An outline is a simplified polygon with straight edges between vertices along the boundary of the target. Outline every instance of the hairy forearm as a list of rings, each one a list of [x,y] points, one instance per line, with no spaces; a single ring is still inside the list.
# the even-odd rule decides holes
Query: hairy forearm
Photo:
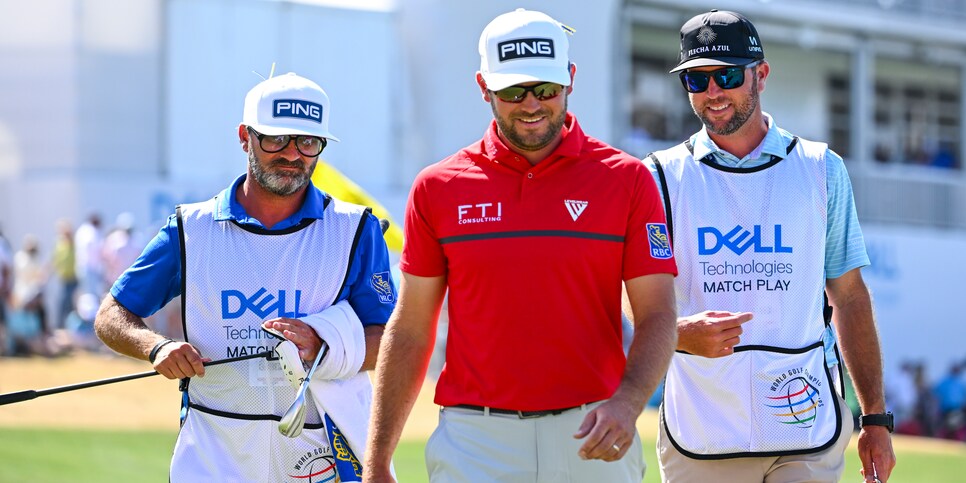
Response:
[[[381,325],[371,325],[364,328],[365,335],[366,353],[364,361],[360,371],[370,371],[376,368],[382,338],[385,331],[385,326]]]
[[[386,330],[378,361],[375,382],[375,398],[373,402],[369,440],[367,446],[367,461],[376,466],[387,465],[398,442],[407,418],[412,409],[425,376],[435,341],[434,330],[427,336],[400,330],[399,323],[391,324]]]
[[[853,290],[846,296],[833,301],[835,326],[838,334],[842,356],[847,367],[863,413],[880,413],[885,411],[884,392],[882,374],[882,358],[879,338],[874,319],[870,294],[863,285],[861,290]]]
[[[633,401],[638,412],[642,411],[647,400],[663,378],[667,370],[677,342],[676,313],[672,312],[651,314],[644,320],[637,324],[629,351],[624,376],[615,396],[629,394],[628,400]]]
[[[156,343],[164,339],[163,336],[151,330],[142,319],[125,308],[111,295],[107,295],[101,305],[94,322],[94,328],[97,335],[107,346],[119,353],[138,359],[147,360],[150,351]]]

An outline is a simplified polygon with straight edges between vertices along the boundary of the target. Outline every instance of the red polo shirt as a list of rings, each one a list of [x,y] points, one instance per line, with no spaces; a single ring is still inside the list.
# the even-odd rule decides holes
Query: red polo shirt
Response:
[[[407,207],[401,269],[416,276],[447,276],[449,328],[445,365],[437,386],[436,403],[444,406],[470,404],[517,410],[541,410],[569,407],[610,397],[619,383],[625,364],[621,336],[621,281],[656,273],[677,273],[673,258],[653,258],[647,235],[647,224],[664,224],[663,208],[653,179],[642,162],[583,133],[575,118],[568,112],[563,142],[544,160],[534,166],[505,146],[498,136],[494,121],[482,140],[425,169],[415,179]]]

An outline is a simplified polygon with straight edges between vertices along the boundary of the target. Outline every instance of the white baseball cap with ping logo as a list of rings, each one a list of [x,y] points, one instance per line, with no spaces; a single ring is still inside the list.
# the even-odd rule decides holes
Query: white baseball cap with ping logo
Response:
[[[264,80],[252,88],[246,95],[242,123],[264,135],[306,135],[322,137],[336,141],[340,141],[328,131],[330,101],[323,89],[315,83],[294,73],[288,73]]]
[[[479,41],[479,52],[481,56],[481,66],[480,71],[488,89],[495,91],[518,84],[537,81],[552,82],[566,86],[570,86],[571,80],[570,76],[569,43],[567,33],[574,31],[544,13],[520,8],[514,11],[500,15],[494,19],[484,28]]]

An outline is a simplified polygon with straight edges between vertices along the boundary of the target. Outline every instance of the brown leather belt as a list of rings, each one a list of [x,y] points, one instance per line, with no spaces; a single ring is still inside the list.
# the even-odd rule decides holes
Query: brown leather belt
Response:
[[[552,415],[558,415],[569,410],[581,408],[586,405],[581,405],[564,408],[547,410],[527,411],[522,411],[489,407],[474,405],[460,404],[447,407],[474,410],[484,412],[488,409],[491,414],[515,415],[522,419],[526,419],[537,418]]]

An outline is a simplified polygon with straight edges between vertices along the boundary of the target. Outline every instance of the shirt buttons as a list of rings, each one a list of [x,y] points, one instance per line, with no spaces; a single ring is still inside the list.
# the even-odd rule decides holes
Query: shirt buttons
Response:
[[[528,173],[527,176],[528,179],[532,179],[534,177],[533,173]]]

